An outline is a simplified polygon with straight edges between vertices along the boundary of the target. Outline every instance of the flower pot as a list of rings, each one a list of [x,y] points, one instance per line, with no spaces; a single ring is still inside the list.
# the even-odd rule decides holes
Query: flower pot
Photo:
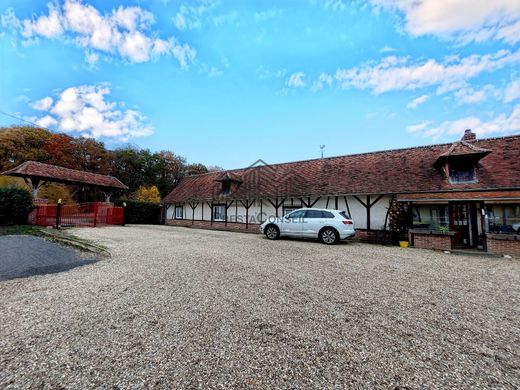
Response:
[[[409,245],[408,241],[399,241],[399,246],[402,248],[408,248],[409,246]]]

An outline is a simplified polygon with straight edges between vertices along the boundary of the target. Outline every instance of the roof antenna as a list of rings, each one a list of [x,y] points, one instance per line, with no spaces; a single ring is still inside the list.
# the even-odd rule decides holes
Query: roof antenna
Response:
[[[325,145],[320,145],[321,153],[321,158],[325,157],[324,156],[323,149],[324,151]]]

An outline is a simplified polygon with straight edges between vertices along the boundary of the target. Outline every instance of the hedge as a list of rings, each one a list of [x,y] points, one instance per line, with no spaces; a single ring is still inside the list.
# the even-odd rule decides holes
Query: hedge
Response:
[[[32,195],[28,190],[20,188],[16,188],[0,188],[0,225],[5,224],[26,224],[28,215],[33,208],[32,201]]]
[[[124,212],[124,222],[130,224],[159,224],[160,222],[161,207],[158,203],[143,202],[131,200],[119,200],[114,202],[116,206],[121,206],[125,201],[126,205]]]

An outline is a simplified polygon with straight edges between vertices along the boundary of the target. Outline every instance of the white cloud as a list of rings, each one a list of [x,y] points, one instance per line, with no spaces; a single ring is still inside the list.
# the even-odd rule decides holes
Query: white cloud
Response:
[[[202,19],[205,14],[214,7],[218,5],[218,1],[214,0],[197,0],[193,1],[189,1],[186,3],[181,4],[178,11],[172,20],[175,26],[180,30],[184,30],[188,29],[190,30],[197,29],[201,28],[202,24]]]
[[[325,9],[326,8],[331,9],[334,11],[344,11],[347,7],[347,6],[343,0],[324,0]]]
[[[159,56],[170,55],[179,61],[181,67],[185,67],[195,57],[195,50],[187,44],[179,44],[175,37],[164,39],[157,37],[157,33],[149,30],[154,22],[154,15],[138,6],[120,6],[108,13],[103,14],[95,7],[85,3],[81,0],[65,0],[60,7],[57,2],[49,6],[48,14],[19,21],[11,10],[6,11],[2,16],[2,26],[18,26],[15,30],[19,32],[24,39],[23,44],[38,42],[38,38],[61,38],[66,42],[72,42],[76,45],[85,49],[85,57],[89,65],[94,65],[100,58],[100,53],[106,57],[117,56],[134,63],[146,62]]]
[[[512,81],[505,89],[504,94],[504,102],[507,103],[511,102],[517,99],[520,99],[520,79]]]
[[[406,128],[407,132],[411,133],[415,133],[420,132],[428,127],[432,122],[430,121],[423,121],[423,122],[413,125],[411,125]]]
[[[475,104],[480,103],[486,100],[489,96],[493,94],[493,93],[498,94],[498,91],[491,85],[486,85],[481,89],[475,90],[474,88],[470,87],[463,88],[453,93],[457,102],[463,104]]]
[[[49,115],[45,115],[44,117],[37,119],[35,119],[35,124],[44,128],[46,128],[57,125],[59,123],[54,118]]]
[[[386,45],[380,49],[380,53],[385,53],[394,52],[397,50],[394,48]]]
[[[262,66],[261,64],[256,70],[257,76],[260,81],[265,80],[276,78],[278,79],[283,77],[287,74],[287,70],[282,68],[280,69],[273,70],[268,67]]]
[[[405,28],[407,32],[414,36],[428,35],[430,34],[439,36],[445,39],[454,39],[460,42],[465,43],[472,41],[480,42],[489,39],[502,40],[513,45],[520,41],[520,2],[516,0],[452,0],[448,1],[430,0],[370,0],[374,5],[392,10],[396,10],[405,16]]]
[[[44,127],[55,126],[58,130],[68,133],[75,133],[94,138],[111,138],[124,142],[133,137],[146,136],[152,134],[153,128],[145,123],[146,119],[140,112],[130,109],[124,109],[123,103],[108,102],[105,97],[111,93],[108,83],[99,85],[86,85],[68,88],[61,92],[56,101],[50,96],[43,98],[34,104],[32,107],[47,113],[41,117],[35,119],[36,124]]]
[[[489,120],[485,121],[475,116],[470,116],[455,120],[442,122],[439,126],[430,127],[429,123],[425,125],[421,124],[416,126],[415,130],[412,125],[407,128],[409,132],[420,132],[429,137],[438,138],[445,136],[461,135],[465,129],[471,128],[478,136],[508,135],[520,133],[520,105],[517,105],[509,115],[502,113],[493,117]]]
[[[52,97],[49,97],[49,96],[35,102],[31,105],[32,108],[39,111],[47,111],[52,105],[53,101]]]
[[[334,79],[332,75],[325,73],[321,73],[317,81],[314,82],[311,88],[311,92],[316,92],[322,89],[323,89],[324,85],[331,86],[332,86]]]
[[[282,15],[283,13],[283,9],[277,8],[279,9],[271,9],[254,13],[254,19],[258,22],[264,22]]]
[[[218,15],[213,18],[213,22],[216,27],[219,27],[223,25],[232,23],[236,21],[238,19],[239,15],[237,11],[234,10],[230,11],[230,12]]]
[[[305,76],[304,72],[297,72],[290,75],[288,80],[287,82],[287,86],[291,88],[300,88],[305,86],[305,82],[304,80]]]
[[[414,99],[407,104],[407,108],[410,109],[415,109],[420,105],[424,103],[429,99],[429,95],[422,95]]]
[[[335,76],[341,87],[345,88],[370,89],[376,94],[398,90],[414,90],[426,87],[438,86],[438,93],[444,93],[462,87],[471,79],[485,72],[489,72],[509,66],[520,63],[520,49],[515,52],[501,50],[493,54],[477,55],[477,54],[462,58],[456,56],[447,57],[440,62],[434,59],[419,61],[413,61],[408,57],[400,57],[390,56],[385,58],[378,63],[369,62],[361,66],[347,69],[338,69]]]
[[[49,15],[45,16],[41,16],[34,20],[29,20],[27,19],[23,21],[23,28],[22,35],[26,37],[30,37],[39,35],[48,38],[55,38],[63,34],[62,19],[60,12],[53,5],[49,5]]]

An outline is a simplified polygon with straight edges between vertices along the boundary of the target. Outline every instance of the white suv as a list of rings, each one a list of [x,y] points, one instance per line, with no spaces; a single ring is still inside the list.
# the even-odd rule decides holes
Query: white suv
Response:
[[[261,233],[265,234],[268,239],[274,240],[282,236],[317,238],[324,243],[329,245],[338,243],[341,240],[351,237],[355,235],[354,225],[352,219],[347,215],[345,211],[331,210],[325,209],[305,208],[296,210],[281,218],[271,218],[264,222],[260,227]]]

